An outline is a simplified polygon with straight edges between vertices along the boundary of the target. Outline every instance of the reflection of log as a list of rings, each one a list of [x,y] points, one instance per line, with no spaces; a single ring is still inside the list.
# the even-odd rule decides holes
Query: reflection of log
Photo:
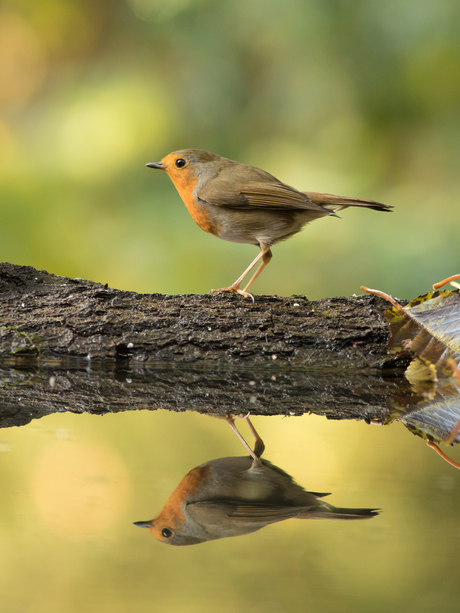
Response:
[[[337,418],[359,418],[383,409],[388,386],[378,374],[396,365],[394,358],[387,353],[388,332],[382,316],[387,304],[375,297],[333,298],[310,303],[305,297],[256,296],[255,304],[234,295],[143,295],[111,289],[92,282],[59,277],[28,267],[0,263],[0,425],[16,425],[47,413],[63,410],[101,412],[141,408],[183,410],[220,413],[250,411],[255,414],[281,414],[313,411]]]

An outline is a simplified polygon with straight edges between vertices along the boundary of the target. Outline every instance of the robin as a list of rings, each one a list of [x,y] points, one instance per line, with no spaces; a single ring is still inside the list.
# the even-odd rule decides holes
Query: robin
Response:
[[[307,491],[293,481],[290,475],[268,461],[261,459],[255,461],[250,457],[226,457],[207,462],[193,469],[184,477],[159,514],[153,520],[134,522],[136,526],[146,528],[159,541],[173,545],[190,545],[227,537],[245,535],[256,531],[270,524],[292,518],[305,519],[364,519],[373,517],[379,513],[374,509],[336,508],[321,499],[328,494]]]
[[[248,290],[272,258],[271,247],[276,243],[286,239],[299,232],[306,223],[328,215],[337,216],[336,211],[352,206],[368,208],[380,211],[390,211],[392,207],[373,201],[313,192],[302,192],[282,182],[263,170],[228,159],[212,153],[196,149],[184,149],[169,154],[158,163],[148,163],[148,167],[164,170],[172,181],[193,219],[201,229],[218,237],[233,242],[253,244],[260,248],[260,252],[244,272],[231,286],[214,290],[209,293],[233,292],[254,300]],[[239,288],[244,278],[261,259],[262,261],[244,289]]]

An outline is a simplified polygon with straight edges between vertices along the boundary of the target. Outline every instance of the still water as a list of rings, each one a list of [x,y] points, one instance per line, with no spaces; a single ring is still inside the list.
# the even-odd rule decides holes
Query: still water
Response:
[[[0,595],[3,613],[80,613],[166,611],[185,612],[201,611],[314,612],[458,611],[460,588],[457,560],[460,541],[460,472],[447,464],[400,423],[380,427],[356,421],[329,421],[317,415],[298,417],[253,417],[253,422],[266,444],[264,457],[293,476],[298,483],[312,492],[332,492],[325,500],[338,507],[381,508],[381,514],[365,521],[312,521],[293,519],[272,524],[252,534],[185,547],[171,547],[159,542],[145,530],[135,527],[132,522],[154,518],[185,474],[194,467],[216,458],[245,455],[244,448],[223,420],[190,412],[178,414],[165,411],[133,411],[102,416],[63,414],[50,415],[19,428],[5,428],[0,431],[1,516]],[[252,439],[242,419],[237,424],[248,440]],[[448,448],[449,455],[459,457],[457,448]]]

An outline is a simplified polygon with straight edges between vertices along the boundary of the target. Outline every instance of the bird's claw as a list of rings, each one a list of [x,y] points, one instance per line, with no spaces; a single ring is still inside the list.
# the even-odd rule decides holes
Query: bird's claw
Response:
[[[254,297],[252,294],[238,287],[233,286],[229,286],[231,287],[216,289],[211,289],[208,294],[215,294],[223,292],[230,292],[239,294],[245,298],[249,298],[254,302],[255,302]]]

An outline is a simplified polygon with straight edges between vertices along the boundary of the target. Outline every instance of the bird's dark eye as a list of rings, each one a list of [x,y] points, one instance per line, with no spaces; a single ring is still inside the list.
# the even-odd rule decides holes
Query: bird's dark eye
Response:
[[[169,528],[164,528],[161,533],[163,537],[168,538],[170,538],[171,537],[173,533],[172,532]]]
[[[175,162],[176,167],[179,168],[183,168],[186,164],[186,160],[182,158],[178,158]]]

